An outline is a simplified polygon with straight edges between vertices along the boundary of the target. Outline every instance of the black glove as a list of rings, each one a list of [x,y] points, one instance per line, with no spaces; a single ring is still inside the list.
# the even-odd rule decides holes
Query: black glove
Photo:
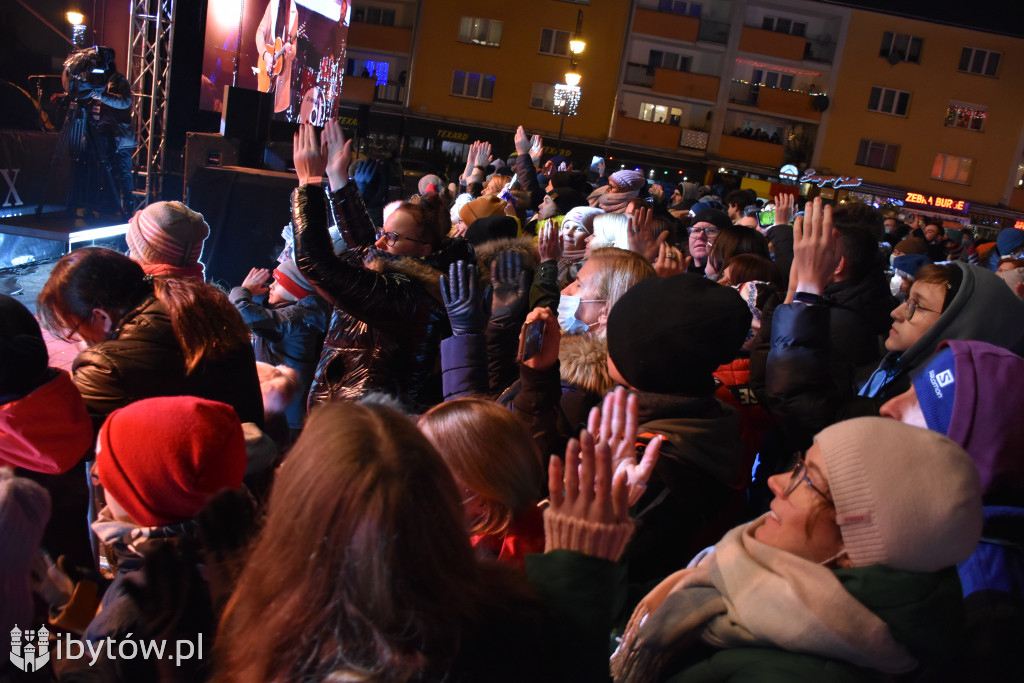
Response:
[[[491,265],[491,277],[493,289],[493,296],[491,310],[491,326],[502,329],[513,327],[518,330],[526,317],[531,275],[524,267],[523,256],[520,252],[509,250],[500,253]]]
[[[476,265],[468,265],[464,260],[449,265],[449,276],[441,275],[441,294],[446,307],[453,335],[457,336],[482,333],[486,327],[488,318],[488,310],[486,292],[481,292]]]

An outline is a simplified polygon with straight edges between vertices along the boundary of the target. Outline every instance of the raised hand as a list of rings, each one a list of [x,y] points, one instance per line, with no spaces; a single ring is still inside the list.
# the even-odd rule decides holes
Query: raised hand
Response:
[[[327,151],[327,145],[321,146],[315,128],[310,124],[300,124],[299,129],[295,134],[293,140],[293,160],[300,185],[307,184],[320,184],[327,167],[327,162],[325,158]]]
[[[652,219],[653,213],[651,209],[639,207],[635,209],[632,215],[633,220],[628,236],[630,250],[640,254],[649,262],[653,262],[658,257],[660,247],[667,239],[669,234],[667,230],[663,230],[656,235],[657,225]]]
[[[519,155],[529,154],[531,149],[531,144],[528,136],[523,127],[524,126],[519,126],[516,131],[514,137],[514,141],[516,150]]]
[[[543,153],[543,141],[540,135],[536,134],[532,136],[530,149],[529,152],[531,158],[535,166],[539,166]]]
[[[789,193],[783,193],[775,196],[775,225],[782,225],[789,224],[794,214],[794,206],[795,196]]]
[[[538,250],[541,262],[560,259],[562,254],[562,244],[560,235],[553,225],[548,225],[543,227],[538,237]]]
[[[481,167],[486,167],[490,162],[492,157],[491,152],[491,142],[480,142],[476,153],[476,157],[474,161],[474,166]]]
[[[249,291],[254,296],[262,295],[268,291],[268,288],[264,285],[271,276],[269,269],[257,268],[252,268],[241,284],[241,286]]]
[[[629,496],[625,471],[613,474],[611,449],[607,441],[596,441],[589,431],[583,430],[579,440],[571,439],[566,448],[564,466],[561,459],[553,456],[549,462],[548,482],[550,506],[552,512],[588,522],[606,525],[621,524],[629,521]]]
[[[378,162],[374,159],[363,159],[357,163],[354,172],[354,179],[361,195],[368,206],[372,208],[382,206],[386,201],[387,187],[382,174],[378,173]]]
[[[528,304],[531,275],[525,268],[522,253],[508,250],[499,254],[491,264],[491,283],[493,290],[493,298],[491,306],[491,325],[501,329],[520,326]]]
[[[653,264],[656,273],[661,277],[668,277],[685,272],[685,263],[679,250],[663,241],[659,247],[658,255]]]
[[[346,185],[349,179],[348,172],[351,161],[352,140],[346,140],[340,125],[336,119],[330,119],[325,125],[323,130],[322,139],[326,146],[327,165],[326,170],[332,191],[337,191]]]
[[[482,333],[486,327],[489,313],[485,296],[480,287],[477,267],[461,260],[449,265],[448,276],[442,274],[440,278],[441,293],[448,315],[453,334],[457,336]]]
[[[643,457],[639,463],[636,460],[636,448],[639,422],[637,396],[620,386],[606,395],[603,404],[603,409],[596,406],[591,410],[588,421],[588,431],[598,436],[599,441],[607,443],[612,455],[613,470],[617,476],[620,471],[625,473],[629,492],[629,505],[634,504],[643,494],[660,454],[663,437],[657,434],[646,446]]]
[[[794,227],[794,249],[793,272],[798,278],[796,290],[820,295],[831,280],[842,259],[841,244],[838,233],[833,227],[832,206],[822,206],[822,201],[819,196],[810,204],[802,217],[798,217]]]
[[[656,199],[660,203],[664,203],[664,190],[663,186],[659,183],[651,183],[648,188],[650,195]]]

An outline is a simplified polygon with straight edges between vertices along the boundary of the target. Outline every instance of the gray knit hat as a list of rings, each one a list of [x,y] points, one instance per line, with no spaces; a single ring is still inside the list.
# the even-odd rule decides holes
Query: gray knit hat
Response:
[[[954,565],[971,555],[978,543],[982,527],[982,506],[978,473],[966,452],[954,442],[935,432],[881,417],[864,417],[836,423],[813,437],[821,452],[830,492],[836,507],[836,519],[850,560],[854,566],[881,564],[906,571],[931,572]]]
[[[210,228],[201,214],[190,209],[182,203],[161,201],[149,205],[139,211],[131,218],[126,236],[132,259],[142,264],[162,264],[178,267],[194,266],[198,263],[202,253],[204,242],[210,234]]]

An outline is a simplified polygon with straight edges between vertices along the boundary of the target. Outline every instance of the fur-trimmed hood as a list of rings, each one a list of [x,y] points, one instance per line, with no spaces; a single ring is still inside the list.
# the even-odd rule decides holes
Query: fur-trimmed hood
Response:
[[[531,235],[515,238],[506,238],[488,241],[476,247],[476,252],[481,273],[490,273],[490,264],[497,259],[498,255],[506,251],[513,251],[523,255],[524,268],[535,271],[540,260],[535,241]]]
[[[563,335],[560,342],[559,355],[561,379],[565,382],[577,386],[586,391],[602,395],[614,388],[615,384],[607,370],[607,342],[605,338],[591,334],[581,334],[579,335]]]
[[[368,248],[364,256],[364,263],[367,269],[380,273],[392,272],[399,273],[422,284],[431,297],[443,306],[444,304],[441,294],[440,276],[447,273],[448,265],[462,259],[472,264],[477,258],[473,246],[463,239],[445,239],[437,251],[422,258],[406,256],[396,256],[373,247]]]

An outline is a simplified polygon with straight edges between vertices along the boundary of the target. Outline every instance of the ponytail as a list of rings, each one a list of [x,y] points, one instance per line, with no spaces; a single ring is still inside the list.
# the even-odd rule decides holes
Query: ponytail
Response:
[[[167,310],[175,334],[184,355],[186,374],[191,373],[201,362],[218,360],[250,342],[248,329],[236,308],[231,303],[223,291],[212,285],[190,279],[169,277],[154,277],[153,282],[155,295]]]

